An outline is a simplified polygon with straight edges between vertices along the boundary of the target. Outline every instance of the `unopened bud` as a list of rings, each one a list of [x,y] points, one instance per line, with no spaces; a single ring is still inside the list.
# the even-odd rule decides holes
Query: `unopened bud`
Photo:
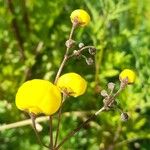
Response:
[[[96,48],[89,48],[88,50],[91,55],[95,55],[96,53]]]
[[[65,44],[67,48],[70,48],[74,45],[75,41],[71,39],[67,40]]]
[[[109,88],[112,92],[114,90],[115,84],[113,82],[109,82],[111,83],[108,83],[108,90]]]
[[[88,65],[92,65],[94,61],[93,60],[92,58],[86,58],[86,62]]]
[[[74,50],[73,53],[75,56],[79,56],[80,54],[81,53],[77,50]]]
[[[84,43],[79,43],[78,47],[80,48],[84,47]]]
[[[123,121],[127,121],[129,117],[127,113],[123,112],[122,114],[121,112],[121,120]]]
[[[102,96],[104,97],[108,96],[108,94],[106,90],[102,90],[101,93]]]

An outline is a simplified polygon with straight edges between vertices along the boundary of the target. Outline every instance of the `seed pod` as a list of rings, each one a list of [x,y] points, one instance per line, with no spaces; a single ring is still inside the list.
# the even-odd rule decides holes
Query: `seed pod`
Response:
[[[113,82],[109,82],[111,83],[108,83],[108,90],[109,88],[112,92],[114,90],[115,84]]]
[[[73,53],[75,56],[80,56],[80,52],[78,50],[74,50]]]
[[[122,114],[121,112],[121,120],[124,121],[128,121],[129,117],[127,113],[123,112]]]
[[[108,94],[106,90],[102,90],[101,93],[102,96],[104,97],[108,96]]]
[[[75,41],[71,39],[67,40],[65,44],[67,48],[70,48],[74,45]]]
[[[78,47],[80,48],[84,47],[84,43],[79,43]]]
[[[91,55],[95,55],[96,53],[96,48],[89,48],[88,50]]]
[[[86,62],[88,65],[92,65],[94,61],[93,60],[92,58],[86,58]]]

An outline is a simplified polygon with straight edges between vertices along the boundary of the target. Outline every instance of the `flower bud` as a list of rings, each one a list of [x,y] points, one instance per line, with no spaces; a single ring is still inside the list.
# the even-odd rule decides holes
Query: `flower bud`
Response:
[[[122,114],[121,112],[121,120],[123,121],[127,121],[129,117],[127,113],[123,112]]]
[[[95,55],[96,53],[96,48],[89,48],[88,50],[91,55]]]
[[[133,83],[135,82],[135,78],[136,78],[135,72],[129,69],[125,69],[120,73],[119,77],[120,81],[127,80],[127,82],[128,84]]]
[[[65,44],[67,48],[70,48],[74,45],[75,41],[71,39],[67,40]]]
[[[63,75],[59,78],[58,79],[57,83],[56,84],[62,91],[71,96],[76,97],[81,95],[85,93],[87,87],[87,83],[79,74],[71,72],[72,73],[67,73]]]
[[[109,82],[111,83],[108,83],[108,90],[109,88],[112,92],[114,90],[115,84],[113,82]]]
[[[80,48],[84,47],[84,43],[79,43],[78,47]]]
[[[86,62],[88,65],[92,65],[94,62],[92,58],[86,58],[86,60],[85,58]]]
[[[101,93],[102,96],[104,97],[108,96],[108,94],[106,90],[102,90]]]
[[[78,50],[74,50],[73,53],[75,56],[80,56],[80,52]]]
[[[71,14],[70,19],[71,17],[71,21],[74,25],[78,25],[83,27],[89,24],[90,20],[90,16],[89,15],[86,11],[81,9],[76,9],[78,10],[74,10]]]
[[[42,113],[46,115],[51,115],[55,113],[59,108],[61,103],[61,95],[60,91],[55,85],[48,81],[39,79],[33,79],[22,84],[19,88],[16,95],[16,105],[18,109],[29,112],[30,113],[36,114],[40,114]]]

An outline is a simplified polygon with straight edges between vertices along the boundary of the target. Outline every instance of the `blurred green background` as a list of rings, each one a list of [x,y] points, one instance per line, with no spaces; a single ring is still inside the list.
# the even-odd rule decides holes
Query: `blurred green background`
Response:
[[[80,1],[70,0],[57,0],[53,1],[49,0],[0,0],[0,125],[8,124],[29,118],[27,114],[18,110],[15,105],[15,95],[19,86],[27,80],[35,78],[40,78],[53,81],[65,51],[65,42],[67,39],[71,28],[70,13],[75,9],[82,8],[89,12],[91,19],[90,25],[84,28],[77,28],[74,34],[74,39],[77,43],[82,42],[86,45],[94,45],[97,49],[97,53],[95,57],[95,64],[91,66],[87,65],[84,59],[73,59],[68,62],[63,72],[76,72],[82,75],[88,82],[88,89],[86,93],[78,98],[69,98],[66,102],[63,109],[63,116],[61,124],[61,129],[59,141],[72,129],[81,124],[91,114],[102,107],[102,98],[99,93],[99,90],[107,88],[107,83],[111,81],[118,85],[119,81],[118,78],[119,72],[125,68],[129,68],[134,69],[137,75],[136,83],[127,87],[119,96],[118,99],[121,107],[129,114],[130,118],[127,123],[120,120],[120,113],[116,111],[112,111],[104,113],[92,121],[77,134],[62,146],[61,150],[144,150],[148,150],[150,146],[150,78],[150,10],[150,0],[84,0]],[[38,145],[37,140],[30,125],[22,127],[0,131],[0,150],[46,150]],[[48,134],[48,122],[39,123],[43,128],[40,133],[42,137],[43,142],[48,143],[49,139]],[[56,129],[57,119],[54,119],[54,129]]]

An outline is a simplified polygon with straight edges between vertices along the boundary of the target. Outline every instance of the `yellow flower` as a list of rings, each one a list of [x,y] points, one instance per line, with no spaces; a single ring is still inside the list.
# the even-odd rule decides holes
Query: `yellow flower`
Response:
[[[70,19],[71,17],[71,21],[72,23],[83,27],[89,24],[90,20],[90,16],[89,15],[86,11],[81,9],[76,9],[78,10],[74,10],[71,14]]]
[[[85,93],[87,86],[87,82],[78,74],[71,72],[73,73],[67,73],[61,76],[58,80],[56,85],[64,92],[65,92],[69,95],[75,97],[79,96]]]
[[[129,84],[130,83],[134,83],[135,81],[136,76],[134,71],[133,71],[129,69],[125,69],[120,73],[119,78],[121,80],[123,80],[127,78]]]
[[[54,113],[59,109],[61,102],[61,95],[60,91],[55,85],[48,81],[39,79],[33,79],[22,84],[19,88],[16,95],[16,105],[18,109],[34,113],[34,114],[38,114],[42,113],[46,115],[50,115]]]

